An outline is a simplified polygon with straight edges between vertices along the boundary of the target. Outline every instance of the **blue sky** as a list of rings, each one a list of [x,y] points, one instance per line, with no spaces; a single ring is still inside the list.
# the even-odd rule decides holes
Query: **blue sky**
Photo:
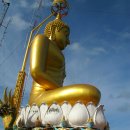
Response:
[[[110,124],[111,130],[129,130],[130,124],[130,57],[130,1],[128,0],[69,0],[70,8],[69,15],[63,20],[69,24],[71,30],[70,39],[71,43],[64,52],[66,59],[66,70],[67,76],[64,85],[74,84],[79,83],[88,83],[94,85],[99,88],[102,94],[101,101],[100,103],[105,105],[105,113],[106,117]],[[9,89],[14,88],[18,72],[21,68],[23,58],[26,46],[26,38],[29,31],[30,21],[32,17],[33,12],[37,6],[36,0],[12,0],[11,4],[5,19],[4,24],[11,18],[12,20],[9,26],[0,50],[0,97],[2,97],[3,91],[7,85]],[[37,21],[40,21],[49,15],[50,11],[49,5],[49,1],[45,0],[44,6],[39,12],[40,16]],[[31,78],[32,77],[28,76],[26,86],[24,98],[22,104],[23,105],[27,104],[27,100],[31,87]],[[2,36],[3,28],[0,28],[0,39]],[[0,121],[0,130],[4,129]],[[0,3],[0,13],[2,9],[2,3]],[[28,64],[26,69],[28,74],[29,69]],[[44,30],[44,26],[41,30],[41,34]]]

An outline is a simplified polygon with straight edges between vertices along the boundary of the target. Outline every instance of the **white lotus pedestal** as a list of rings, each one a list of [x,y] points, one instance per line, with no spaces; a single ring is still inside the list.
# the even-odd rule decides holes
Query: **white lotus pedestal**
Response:
[[[36,128],[16,128],[13,130],[99,130],[99,129],[85,128],[46,128],[38,127]]]
[[[54,103],[50,106],[44,103],[42,103],[40,107],[35,104],[34,104],[31,106],[27,105],[24,109],[24,107],[20,109],[19,115],[16,122],[17,128],[16,130],[60,130],[109,130],[109,126],[104,114],[104,113],[103,105],[96,106],[91,102],[87,104],[84,104],[80,102],[81,101],[76,102],[74,106],[70,106],[72,105],[66,101],[61,105],[61,106],[56,103]]]

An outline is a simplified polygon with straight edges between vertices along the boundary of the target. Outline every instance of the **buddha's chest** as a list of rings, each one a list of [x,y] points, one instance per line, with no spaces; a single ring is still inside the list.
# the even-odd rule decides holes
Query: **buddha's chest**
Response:
[[[65,63],[64,59],[63,59],[59,57],[57,57],[53,55],[49,55],[47,61],[46,70],[46,74],[50,76],[48,77],[50,77],[60,86],[64,85],[63,84],[64,78],[66,77],[65,70]]]
[[[65,60],[64,56],[60,50],[56,50],[58,49],[56,48],[55,47],[50,45],[48,50],[46,63],[46,67],[51,68],[59,69],[59,70],[63,68],[64,66],[65,68]]]

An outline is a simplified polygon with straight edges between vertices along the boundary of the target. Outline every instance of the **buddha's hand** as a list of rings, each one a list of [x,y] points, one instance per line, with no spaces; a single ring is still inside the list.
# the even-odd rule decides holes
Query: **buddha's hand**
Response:
[[[2,117],[4,125],[5,128],[9,128],[13,127],[14,122],[16,118],[16,110],[13,103],[13,96],[11,94],[11,90],[7,96],[7,88],[4,90],[3,101],[0,99],[0,117]]]

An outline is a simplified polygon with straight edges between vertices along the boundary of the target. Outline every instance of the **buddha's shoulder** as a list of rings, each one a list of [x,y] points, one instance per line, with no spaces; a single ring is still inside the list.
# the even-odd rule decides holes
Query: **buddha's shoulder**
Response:
[[[39,34],[35,36],[37,37],[34,38],[34,42],[33,42],[34,44],[37,40],[39,43],[46,44],[50,45],[49,46],[49,49],[50,53],[56,53],[62,56],[63,58],[63,55],[61,51],[57,46],[55,42],[51,40],[47,37],[45,37],[47,36],[43,34]]]
[[[48,37],[47,37],[43,34],[37,34],[34,39],[40,39],[45,40],[43,39],[48,40],[49,40]]]

